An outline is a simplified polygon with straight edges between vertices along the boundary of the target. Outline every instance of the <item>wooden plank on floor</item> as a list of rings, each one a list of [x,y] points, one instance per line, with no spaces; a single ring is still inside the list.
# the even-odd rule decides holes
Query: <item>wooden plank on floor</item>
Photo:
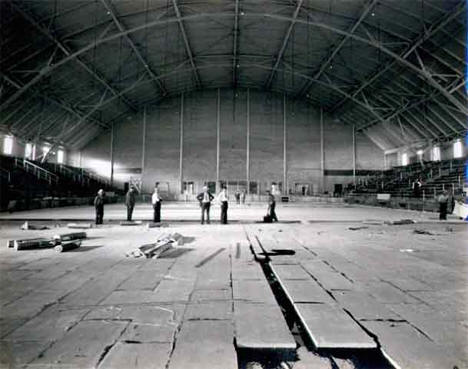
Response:
[[[185,321],[177,338],[177,343],[169,362],[168,369],[206,368],[215,369],[238,369],[237,356],[233,342],[234,335],[231,321]]]
[[[165,369],[171,350],[171,344],[165,343],[134,343],[118,342],[107,354],[98,369],[129,369],[144,368]]]
[[[340,308],[336,306],[328,304],[312,304],[296,303],[294,306],[307,333],[317,348],[373,348],[377,347],[376,342],[355,322]]]
[[[277,305],[270,305],[237,301],[234,304],[234,316],[236,344],[237,348],[258,349],[279,349],[292,350],[296,348],[296,343],[284,319],[284,317],[280,309]]]

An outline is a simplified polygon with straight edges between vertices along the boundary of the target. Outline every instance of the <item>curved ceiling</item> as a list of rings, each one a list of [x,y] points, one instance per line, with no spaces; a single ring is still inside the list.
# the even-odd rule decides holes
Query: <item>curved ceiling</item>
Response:
[[[449,140],[466,134],[468,113],[466,90],[466,2],[462,0],[221,0],[81,0],[0,1],[1,26],[0,31],[0,129],[25,139],[44,140],[73,148],[80,148],[124,115],[138,113],[145,104],[155,104],[163,98],[192,90],[224,87],[249,88],[278,91],[321,107],[345,124],[353,124],[385,149],[431,141]]]

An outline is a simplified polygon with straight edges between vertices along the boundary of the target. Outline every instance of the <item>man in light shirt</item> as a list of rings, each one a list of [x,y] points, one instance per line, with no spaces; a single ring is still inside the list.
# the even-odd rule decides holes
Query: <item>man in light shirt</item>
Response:
[[[159,195],[158,188],[159,182],[156,182],[155,185],[154,191],[151,198],[154,211],[154,213],[153,222],[158,223],[161,221],[161,199]]]
[[[228,197],[226,189],[226,188],[223,184],[221,191],[218,195],[217,199],[219,202],[221,206],[221,224],[227,224],[227,219],[228,201]]]
[[[205,212],[206,214],[207,223],[210,224],[210,208],[211,202],[214,198],[214,196],[208,191],[208,187],[204,186],[203,188],[203,192],[198,195],[197,198],[200,203],[201,211],[201,224],[204,224],[205,216]]]

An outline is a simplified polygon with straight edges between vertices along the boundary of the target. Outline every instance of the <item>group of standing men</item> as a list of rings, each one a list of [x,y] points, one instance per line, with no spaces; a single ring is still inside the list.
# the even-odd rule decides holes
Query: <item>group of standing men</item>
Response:
[[[159,190],[158,187],[160,183],[156,182],[151,198],[151,202],[153,207],[153,222],[158,223],[161,219],[161,204],[162,200],[159,194]],[[95,224],[103,224],[104,210],[104,196],[105,194],[103,189],[100,189],[97,194],[94,200],[95,211],[96,215],[96,219]],[[127,221],[132,221],[132,216],[136,201],[136,190],[134,186],[130,186],[130,187],[125,197],[125,203],[127,210]]]
[[[210,212],[211,202],[215,199],[214,195],[210,193],[207,186],[203,186],[203,191],[196,196],[200,204],[201,212],[201,224],[205,223],[206,216],[206,223],[210,224]],[[159,194],[158,185],[160,183],[156,182],[151,198],[151,202],[153,207],[153,221],[156,223],[161,221],[161,204],[162,200]],[[228,219],[227,215],[228,209],[228,203],[229,199],[225,185],[223,185],[219,194],[217,195],[216,200],[220,203],[221,209],[221,224],[228,224]],[[96,216],[96,224],[102,224],[104,215],[104,190],[100,188],[94,201]],[[132,221],[133,212],[136,201],[136,189],[131,185],[125,197],[125,203],[127,210],[127,221]],[[275,210],[276,204],[275,198],[271,191],[267,191],[268,199],[268,206],[267,215],[264,219],[269,219],[269,222],[278,221]],[[237,204],[245,203],[246,193],[244,189],[242,192],[236,191],[235,196]]]

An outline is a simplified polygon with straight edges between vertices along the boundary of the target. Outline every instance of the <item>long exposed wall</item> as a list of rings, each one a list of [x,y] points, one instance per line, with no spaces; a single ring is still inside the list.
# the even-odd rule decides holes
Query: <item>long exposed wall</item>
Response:
[[[198,191],[205,182],[227,181],[233,183],[249,180],[257,183],[257,190],[264,191],[272,182],[283,183],[286,176],[286,188],[294,191],[297,184],[308,184],[311,192],[332,191],[335,183],[349,184],[353,181],[352,170],[382,170],[384,165],[384,152],[362,133],[356,134],[354,147],[352,127],[334,121],[324,114],[321,122],[320,111],[303,101],[291,100],[279,94],[256,91],[222,89],[199,91],[164,100],[159,105],[148,107],[146,112],[127,118],[115,124],[113,130],[102,135],[85,147],[80,154],[71,157],[73,164],[96,170],[107,177],[111,177],[111,159],[114,163],[113,176],[115,182],[128,182],[131,178],[142,178],[144,191],[150,191],[155,181],[162,182],[174,195],[181,192],[181,180],[194,183],[194,192]]]

